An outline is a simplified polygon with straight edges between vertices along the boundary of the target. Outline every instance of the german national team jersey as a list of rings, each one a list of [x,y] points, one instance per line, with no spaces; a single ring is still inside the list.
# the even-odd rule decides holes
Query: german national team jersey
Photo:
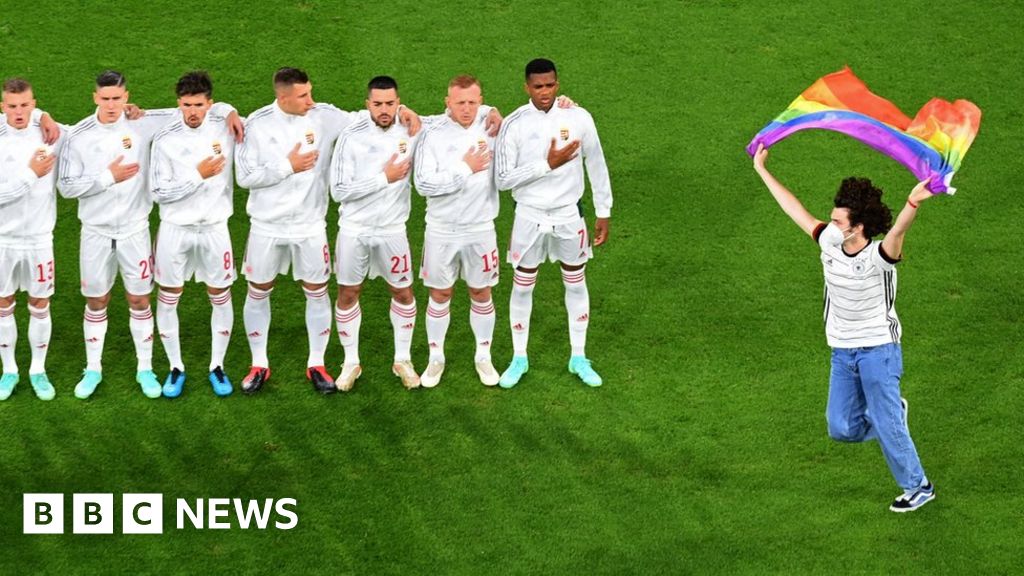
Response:
[[[897,277],[895,265],[898,261],[885,253],[880,240],[874,240],[856,254],[846,254],[841,245],[842,233],[833,223],[823,224],[814,231],[813,237],[820,247],[825,282],[824,293],[824,318],[828,345],[834,348],[848,348],[867,347],[900,342],[901,328],[894,304],[897,286]]]

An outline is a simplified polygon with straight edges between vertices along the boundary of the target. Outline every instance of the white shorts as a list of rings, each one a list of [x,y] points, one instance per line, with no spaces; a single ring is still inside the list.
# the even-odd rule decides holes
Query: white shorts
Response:
[[[336,261],[335,270],[338,284],[344,286],[360,286],[367,277],[371,279],[383,277],[388,284],[397,288],[403,288],[411,285],[414,277],[411,254],[406,234],[372,235],[352,236],[339,232],[336,242]]]
[[[9,297],[20,291],[27,292],[31,298],[49,298],[54,293],[55,271],[52,245],[44,248],[26,248],[0,247],[0,296]]]
[[[149,295],[153,287],[153,257],[149,231],[148,228],[126,238],[115,240],[105,236],[82,230],[80,246],[80,261],[81,291],[84,297],[100,297],[108,294],[112,289],[119,270],[127,294],[136,295]]]
[[[420,277],[426,287],[442,289],[452,287],[459,278],[463,278],[469,287],[479,289],[496,285],[499,280],[499,256],[495,231],[489,231],[457,236],[448,234],[437,234],[428,230],[425,236],[421,265]]]
[[[291,267],[293,279],[314,284],[323,284],[329,280],[331,258],[325,229],[313,236],[305,238],[274,238],[250,232],[243,260],[245,277],[249,282],[260,284],[271,282],[280,274],[287,274]]]
[[[162,222],[158,231],[155,252],[155,277],[157,285],[173,288],[183,287],[185,282],[193,279],[213,288],[227,288],[233,283],[237,276],[234,263],[231,241],[226,222],[209,226],[195,227],[183,227],[167,222]]]
[[[508,253],[508,262],[514,267],[535,268],[543,264],[545,260],[574,266],[584,264],[592,257],[592,251],[587,226],[583,217],[572,223],[553,226],[540,224],[516,215]]]

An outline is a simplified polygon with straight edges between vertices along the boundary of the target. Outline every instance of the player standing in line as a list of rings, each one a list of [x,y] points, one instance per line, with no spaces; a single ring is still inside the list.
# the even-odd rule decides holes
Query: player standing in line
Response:
[[[159,333],[170,364],[170,372],[163,386],[163,396],[174,398],[181,394],[186,377],[180,346],[177,307],[186,281],[194,277],[205,284],[212,308],[211,321],[212,348],[209,379],[216,396],[226,396],[232,392],[231,382],[222,370],[233,324],[233,314],[230,288],[236,277],[232,247],[227,222],[233,211],[233,191],[232,164],[234,141],[225,119],[209,114],[212,104],[212,83],[206,72],[194,71],[181,76],[176,86],[179,116],[164,127],[153,140],[150,179],[150,188],[153,198],[160,206],[160,224],[155,251],[155,279],[159,288],[156,318]]]
[[[152,205],[148,189],[149,145],[155,133],[178,113],[176,109],[153,110],[136,120],[126,118],[125,109],[129,96],[122,73],[109,70],[98,75],[93,98],[98,110],[72,128],[60,155],[58,187],[63,197],[79,199],[78,215],[82,223],[80,250],[81,289],[86,301],[84,324],[87,364],[82,378],[74,390],[77,397],[88,399],[102,379],[102,354],[107,325],[106,310],[116,275],[120,269],[130,310],[130,327],[138,361],[136,379],[147,398],[161,397],[162,389],[151,367],[153,322],[149,298],[153,283],[153,261],[148,220]],[[225,106],[232,116],[232,123],[240,125],[234,110]]]
[[[361,373],[358,344],[361,315],[359,297],[365,279],[383,276],[391,293],[390,317],[393,328],[395,352],[392,370],[408,390],[418,387],[421,381],[412,364],[410,350],[416,319],[416,305],[412,289],[413,275],[411,254],[405,226],[410,210],[410,192],[409,173],[416,143],[415,134],[394,122],[400,106],[397,82],[389,76],[377,76],[368,83],[366,105],[369,114],[347,128],[338,139],[331,162],[331,195],[339,204],[339,231],[336,243],[336,270],[338,293],[335,311],[339,336],[345,355],[342,371],[337,380],[337,388],[342,391],[350,390]]]
[[[891,211],[881,200],[882,191],[863,178],[846,178],[835,197],[829,223],[818,220],[764,167],[769,151],[760,145],[754,157],[754,168],[785,213],[820,246],[825,282],[825,324],[828,343],[832,349],[829,394],[826,413],[829,435],[837,441],[854,442],[878,440],[892,475],[904,491],[889,506],[893,512],[911,512],[935,498],[935,491],[925,474],[907,426],[907,403],[901,396],[899,384],[902,374],[901,327],[894,305],[897,283],[895,265],[900,261],[905,235],[915,218],[919,204],[932,197],[924,181],[915,186],[893,224]],[[879,234],[885,234],[883,241],[871,240]]]
[[[327,290],[331,261],[326,232],[327,188],[326,173],[333,144],[343,129],[361,116],[357,113],[346,112],[328,104],[315,103],[312,97],[312,85],[306,72],[295,68],[281,68],[274,75],[275,101],[251,114],[246,123],[246,139],[236,154],[236,175],[239,186],[250,189],[247,206],[251,227],[244,259],[244,270],[249,286],[243,316],[252,356],[252,368],[242,382],[243,392],[257,392],[271,378],[267,350],[267,335],[271,321],[270,296],[278,274],[285,274],[291,266],[294,279],[301,282],[307,299],[306,316],[309,350],[306,376],[321,394],[336,391],[335,383],[324,367],[324,355],[330,337],[331,313]],[[412,112],[404,109],[402,122],[408,124],[411,134],[419,130],[419,118]]]
[[[527,347],[534,288],[538,269],[545,259],[561,264],[572,354],[567,368],[589,386],[601,386],[602,380],[584,354],[589,320],[589,299],[584,270],[592,251],[580,203],[584,190],[584,160],[592,189],[596,215],[594,246],[602,245],[608,238],[612,195],[605,159],[592,117],[581,107],[563,109],[554,105],[559,86],[556,67],[549,59],[534,59],[525,68],[525,89],[531,100],[507,117],[499,134],[495,152],[495,175],[497,188],[512,191],[516,211],[508,258],[514,269],[510,312],[514,357],[499,381],[501,388],[512,388],[528,370]]]
[[[433,387],[439,383],[445,367],[444,343],[450,321],[449,308],[455,282],[460,277],[466,281],[471,301],[470,324],[476,341],[475,366],[481,382],[489,387],[498,384],[499,375],[492,365],[490,349],[495,321],[495,311],[491,297],[491,287],[499,282],[499,258],[494,224],[499,208],[498,195],[490,169],[494,139],[487,127],[487,118],[479,113],[483,110],[481,84],[472,76],[460,75],[450,81],[445,101],[448,114],[425,131],[415,157],[415,182],[418,193],[427,198],[426,227],[420,275],[430,294],[425,320],[430,354],[429,363],[420,380],[422,387]]]
[[[60,128],[46,115],[49,131],[41,130],[44,114],[37,109],[31,84],[20,77],[4,80],[2,87],[2,104],[5,121],[0,126],[0,262],[0,360],[4,369],[0,379],[0,402],[11,395],[19,380],[19,372],[15,357],[17,330],[14,315],[17,291],[27,291],[29,316],[28,338],[31,349],[30,383],[38,399],[49,400],[55,396],[55,391],[46,374],[45,364],[52,328],[48,302],[54,291],[54,264],[52,234],[56,219],[55,182],[56,147],[60,146]]]

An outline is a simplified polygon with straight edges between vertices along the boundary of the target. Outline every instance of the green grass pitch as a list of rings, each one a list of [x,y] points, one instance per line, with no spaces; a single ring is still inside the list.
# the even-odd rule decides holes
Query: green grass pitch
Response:
[[[25,374],[15,396],[0,405],[0,574],[198,573],[365,574],[681,574],[1012,573],[1020,569],[1022,511],[1022,412],[1021,184],[1024,4],[1013,1],[951,3],[897,0],[891,3],[726,1],[429,3],[279,2],[4,2],[0,3],[0,71],[32,80],[39,105],[67,124],[90,114],[93,77],[108,66],[125,72],[134,102],[149,108],[173,106],[173,84],[186,69],[206,68],[215,80],[215,96],[247,113],[273,100],[270,76],[282,64],[307,68],[318,100],[358,110],[367,79],[381,73],[398,78],[404,103],[423,113],[439,113],[449,77],[467,71],[482,79],[486,101],[508,113],[523,103],[522,68],[531,57],[550,56],[559,66],[562,89],[593,113],[606,151],[615,197],[610,241],[587,267],[593,309],[588,350],[606,385],[588,390],[565,371],[568,349],[561,284],[554,266],[543,267],[536,292],[529,375],[512,391],[485,389],[474,378],[466,290],[456,290],[448,342],[449,369],[438,389],[406,392],[389,372],[391,337],[385,288],[377,281],[363,295],[362,359],[365,371],[354,393],[320,398],[303,378],[306,345],[300,288],[282,278],[274,294],[270,349],[274,380],[259,396],[215,399],[204,379],[209,347],[208,304],[198,285],[189,285],[180,308],[190,380],[182,399],[148,401],[133,382],[134,359],[120,282],[110,312],[103,384],[87,403],[71,395],[83,365],[76,204],[60,200],[55,243],[58,277],[48,369],[59,396],[47,405],[33,398]],[[821,271],[815,246],[782,214],[751,168],[744,144],[812,81],[845,65],[911,116],[932,96],[971,99],[984,111],[981,132],[955,181],[959,193],[927,203],[907,238],[897,306],[905,327],[903,391],[911,403],[910,428],[938,498],[916,513],[897,516],[885,508],[898,491],[875,444],[841,445],[828,439],[824,417],[829,359],[821,322]],[[768,166],[821,218],[841,177],[864,174],[883,186],[890,205],[899,206],[915,181],[901,166],[842,135],[807,131],[774,147]],[[166,496],[164,536],[109,535],[26,536],[21,529],[22,493],[105,493],[161,492]],[[174,530],[173,498],[297,498],[299,523],[295,530]],[[511,354],[507,322],[510,269],[496,290],[495,365],[503,369]],[[237,385],[250,361],[241,321],[244,282],[233,289],[237,323],[226,367]],[[413,360],[423,368],[427,353],[422,321],[427,292],[417,283],[420,318]],[[416,196],[408,229],[415,256],[422,245],[423,202]],[[238,256],[248,230],[241,190],[231,227]],[[20,365],[27,367],[25,298],[19,297]],[[498,227],[502,250],[511,227],[511,204],[505,195]],[[342,353],[333,335],[327,358],[335,372]],[[153,359],[161,378],[166,367],[159,344]],[[333,204],[328,216],[332,240],[337,216]]]

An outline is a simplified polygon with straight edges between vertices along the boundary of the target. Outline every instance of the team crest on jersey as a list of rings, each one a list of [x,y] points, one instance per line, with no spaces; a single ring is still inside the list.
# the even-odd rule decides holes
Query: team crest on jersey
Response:
[[[569,129],[570,128],[562,126],[560,130],[560,137],[562,141],[567,141],[569,138]]]
[[[123,149],[128,150],[132,149],[132,141],[130,137],[131,136],[125,135],[122,139],[122,145]]]
[[[306,132],[305,136],[305,140],[307,144],[312,145],[315,143],[315,134],[313,130],[310,130]]]
[[[408,146],[407,141],[401,139],[398,143],[398,149],[400,154],[404,154],[408,151]]]
[[[215,140],[212,144],[212,148],[215,155],[221,155],[222,153],[222,146],[220,142]]]
[[[477,147],[480,151],[487,147],[486,146],[486,141],[483,139],[479,139],[477,142]]]
[[[853,268],[854,273],[859,274],[863,274],[865,270],[865,265],[863,261],[858,261],[854,263]]]

